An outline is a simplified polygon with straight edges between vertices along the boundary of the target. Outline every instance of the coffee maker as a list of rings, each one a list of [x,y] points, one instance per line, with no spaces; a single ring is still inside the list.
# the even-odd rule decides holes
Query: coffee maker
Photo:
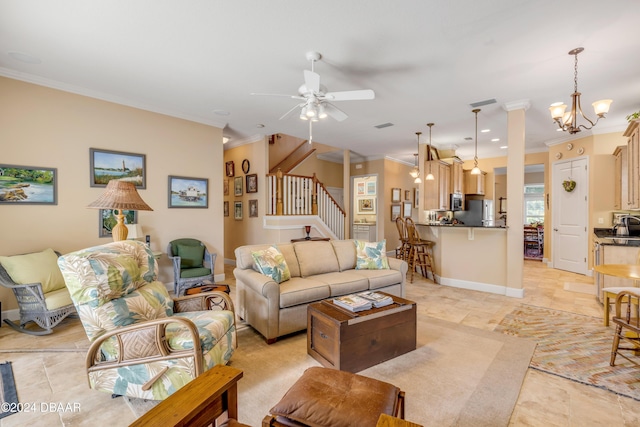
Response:
[[[621,236],[628,236],[629,232],[626,219],[625,219],[629,214],[625,212],[612,212],[612,219],[613,229],[616,235]]]

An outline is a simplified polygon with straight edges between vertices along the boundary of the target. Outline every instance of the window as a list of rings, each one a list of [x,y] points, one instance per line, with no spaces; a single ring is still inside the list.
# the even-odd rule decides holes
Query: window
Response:
[[[544,222],[544,184],[529,184],[524,186],[524,207],[523,211],[524,215],[524,224],[527,225],[535,222],[540,223]]]

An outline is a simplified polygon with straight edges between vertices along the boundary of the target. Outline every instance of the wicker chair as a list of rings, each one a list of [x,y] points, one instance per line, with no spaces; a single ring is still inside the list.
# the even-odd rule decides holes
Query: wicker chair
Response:
[[[70,315],[75,315],[76,311],[58,267],[56,261],[59,254],[50,248],[42,252],[6,257],[0,257],[0,285],[12,290],[16,298],[20,314],[19,324],[5,318],[5,323],[17,331],[33,335],[44,335],[53,333],[53,328]],[[31,321],[42,329],[35,329],[27,326]],[[15,280],[11,276],[7,270],[11,272]]]
[[[199,284],[205,282],[214,283],[213,272],[217,254],[209,252],[206,246],[200,240],[189,238],[184,238],[171,241],[167,247],[167,255],[172,260],[174,276],[174,292],[176,296],[183,296],[186,290]]]
[[[152,252],[144,243],[132,240],[125,240],[85,249],[61,256],[58,263],[91,344],[85,359],[90,388],[114,394],[153,400],[163,400],[199,375],[216,365],[228,363],[236,347],[236,327],[232,301],[226,293],[217,291],[171,299],[165,285],[157,280],[158,267]]]

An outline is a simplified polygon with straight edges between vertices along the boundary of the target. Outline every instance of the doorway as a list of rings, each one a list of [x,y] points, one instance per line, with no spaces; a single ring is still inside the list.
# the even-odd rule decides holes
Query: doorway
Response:
[[[559,269],[586,275],[588,251],[587,242],[588,208],[588,157],[585,156],[553,164],[552,185],[553,190],[552,213],[552,250],[553,267]]]

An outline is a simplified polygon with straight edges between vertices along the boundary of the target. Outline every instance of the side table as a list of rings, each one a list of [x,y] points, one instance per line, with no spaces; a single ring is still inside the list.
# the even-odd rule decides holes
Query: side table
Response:
[[[230,294],[230,289],[229,285],[220,283],[208,284],[204,283],[204,284],[190,288],[185,291],[185,295],[191,295],[200,293],[204,292],[217,291],[227,292],[225,293]]]
[[[291,243],[297,242],[312,241],[328,241],[331,239],[328,237],[314,237],[307,239],[308,238],[291,239]]]

